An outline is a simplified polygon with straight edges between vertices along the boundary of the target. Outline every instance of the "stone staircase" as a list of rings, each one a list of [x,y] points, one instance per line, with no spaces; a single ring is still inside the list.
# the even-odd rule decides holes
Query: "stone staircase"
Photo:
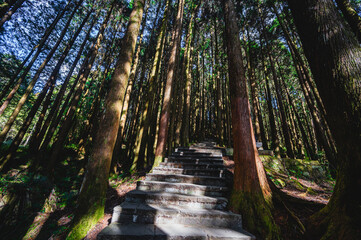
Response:
[[[138,182],[137,189],[128,193],[125,200],[121,205],[114,208],[111,224],[98,235],[98,240],[115,239],[170,239],[174,240],[189,239],[195,240],[202,239],[228,239],[256,239],[251,235],[243,230],[241,215],[235,214],[226,210],[228,200],[226,198],[229,190],[227,182],[229,178],[223,164],[221,150],[215,148],[213,142],[205,142],[194,145],[189,148],[178,148],[158,167],[154,169],[152,173],[147,174],[145,180]]]

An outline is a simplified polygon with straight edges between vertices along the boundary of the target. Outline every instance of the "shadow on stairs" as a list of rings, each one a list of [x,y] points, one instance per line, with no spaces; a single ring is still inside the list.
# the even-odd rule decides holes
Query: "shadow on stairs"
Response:
[[[138,182],[137,189],[128,193],[125,202],[114,208],[111,224],[98,235],[97,239],[101,240],[112,239],[169,239],[173,240],[188,239],[196,240],[201,239],[242,239],[247,240],[256,238],[242,229],[242,216],[226,210],[227,205],[228,185],[229,176],[223,164],[222,151],[216,148],[214,142],[202,142],[188,148],[182,147],[178,148],[158,167],[154,169],[152,173],[147,174],[145,180]]]

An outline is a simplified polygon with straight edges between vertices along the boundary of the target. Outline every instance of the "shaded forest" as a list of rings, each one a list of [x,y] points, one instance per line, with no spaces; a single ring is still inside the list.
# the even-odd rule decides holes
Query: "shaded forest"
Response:
[[[0,239],[94,239],[89,235],[114,205],[123,198],[118,189],[129,191],[137,181],[160,165],[179,146],[187,147],[211,138],[224,153],[231,151],[224,159],[233,174],[233,184],[227,209],[242,214],[244,228],[260,239],[361,239],[361,3],[357,0],[288,0],[282,1],[260,0],[255,1],[211,0],[94,0],[0,0]],[[301,197],[291,193],[290,189],[300,193]]]

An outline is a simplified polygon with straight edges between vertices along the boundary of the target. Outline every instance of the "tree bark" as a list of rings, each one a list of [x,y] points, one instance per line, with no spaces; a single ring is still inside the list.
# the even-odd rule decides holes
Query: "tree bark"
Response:
[[[312,217],[313,228],[310,229],[310,233],[316,234],[318,239],[361,239],[361,232],[359,226],[361,219],[361,203],[360,192],[355,189],[361,189],[361,149],[359,144],[361,140],[361,89],[360,85],[361,73],[361,66],[357,63],[361,57],[361,50],[357,40],[347,28],[344,21],[338,12],[332,0],[307,0],[303,1],[293,0],[288,0],[303,46],[319,91],[327,112],[326,117],[335,140],[337,148],[338,171],[335,188],[332,196],[326,207]]]
[[[156,152],[155,157],[155,161],[153,165],[153,168],[159,165],[162,160],[163,160],[165,152],[167,138],[168,136],[168,126],[170,115],[170,106],[172,94],[172,86],[176,76],[175,73],[178,60],[179,47],[181,38],[182,23],[183,19],[184,4],[184,0],[178,0],[178,11],[174,28],[173,33],[172,40],[173,44],[167,70],[167,80],[165,88],[161,117],[159,129],[159,133]]]
[[[271,212],[272,206],[272,196],[271,192],[262,163],[258,155],[251,119],[247,85],[241,52],[241,47],[239,39],[239,31],[232,1],[230,0],[223,0],[224,5],[225,23],[226,28],[224,41],[227,41],[227,49],[229,73],[229,82],[232,113],[232,120],[235,168],[234,175],[234,183],[230,203],[232,209],[243,214],[245,227],[249,230],[260,235],[264,238],[271,239],[278,239],[278,229],[275,223]]]
[[[141,126],[137,136],[134,160],[130,171],[135,170],[135,166],[139,169],[144,168],[144,164],[139,164],[145,162],[145,156],[146,146],[148,142],[149,129],[151,121],[153,117],[154,113],[153,111],[155,98],[156,88],[158,80],[158,74],[163,51],[166,31],[168,19],[168,12],[170,1],[168,0],[166,2],[162,23],[158,37],[156,46],[156,50],[150,74],[148,84],[149,88],[146,94],[146,99],[141,117]],[[140,160],[138,164],[138,159]]]
[[[101,120],[99,125],[100,127],[96,134],[92,151],[89,158],[87,168],[77,202],[78,206],[68,239],[80,239],[86,236],[88,230],[92,228],[103,215],[104,213],[105,200],[108,183],[108,178],[112,155],[118,131],[122,105],[122,100],[124,96],[131,69],[131,65],[133,58],[140,26],[142,19],[145,0],[136,0],[135,4],[129,19],[129,23],[124,37],[122,40],[122,47],[116,65],[115,71],[110,82],[110,86],[108,94],[105,101],[105,105],[106,113]]]
[[[349,0],[336,0],[337,5],[339,9],[340,9],[344,16],[344,17],[348,23],[352,30],[355,34],[360,44],[361,44],[361,18],[357,13],[352,7]]]

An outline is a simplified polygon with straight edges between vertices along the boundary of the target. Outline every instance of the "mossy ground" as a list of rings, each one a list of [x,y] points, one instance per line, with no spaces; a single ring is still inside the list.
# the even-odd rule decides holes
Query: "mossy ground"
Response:
[[[304,226],[308,226],[309,218],[323,208],[329,200],[332,194],[335,182],[327,173],[327,171],[320,171],[321,165],[314,161],[304,160],[305,164],[300,160],[286,159],[286,161],[281,161],[284,159],[278,159],[268,156],[261,156],[268,177],[285,195],[292,197],[288,199],[283,199],[288,208],[300,221]],[[295,219],[292,218],[282,203],[277,200],[273,202],[275,208],[271,210],[275,221],[280,229],[280,235],[282,239],[291,239],[298,240],[306,239],[303,231]],[[230,157],[224,157],[225,163],[230,172],[233,172],[234,164]],[[241,201],[242,197],[233,194],[232,201],[237,205],[242,206]],[[305,171],[312,171],[314,168],[316,173],[304,174]],[[244,222],[248,218],[243,214]],[[263,224],[268,225],[264,218]],[[250,219],[251,226],[254,220]],[[292,171],[288,171],[288,165]],[[246,228],[247,231],[253,232]]]
[[[55,167],[54,178],[53,182],[49,178],[38,173],[30,172],[29,167],[29,159],[21,158],[17,159],[19,164],[8,173],[0,175],[0,213],[2,216],[0,220],[1,239],[64,239],[68,233],[73,219],[76,206],[77,195],[81,184],[84,172],[84,159],[76,155],[76,149],[68,148],[63,153],[64,157],[60,163]],[[111,215],[113,207],[121,202],[124,198],[125,193],[135,188],[137,180],[145,174],[120,174],[114,177],[109,178],[109,185],[105,205],[105,209],[95,209],[95,217],[91,217],[94,221],[89,221],[92,227],[97,224],[99,216],[103,216],[104,211],[106,216],[102,221],[100,229],[104,227],[108,224],[107,220]],[[79,227],[79,232],[74,239],[81,235],[84,235],[83,227]],[[93,238],[88,239],[95,239],[97,232],[91,232]],[[19,157],[26,156],[26,148],[23,153]],[[84,220],[78,225],[83,226]]]

